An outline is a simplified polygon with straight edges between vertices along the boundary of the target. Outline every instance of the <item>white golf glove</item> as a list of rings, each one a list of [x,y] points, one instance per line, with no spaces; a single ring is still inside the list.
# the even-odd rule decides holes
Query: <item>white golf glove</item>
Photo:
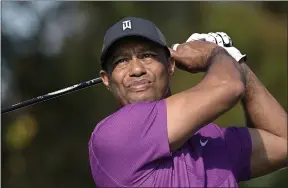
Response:
[[[245,62],[247,58],[247,56],[246,54],[242,55],[240,51],[237,48],[233,47],[232,41],[231,39],[226,33],[222,32],[218,32],[214,33],[211,32],[207,34],[202,34],[196,33],[192,34],[187,40],[186,42],[189,42],[195,40],[201,40],[205,41],[212,42],[222,47],[238,62],[242,59],[244,59]],[[176,44],[173,46],[173,50],[176,50],[179,44]]]

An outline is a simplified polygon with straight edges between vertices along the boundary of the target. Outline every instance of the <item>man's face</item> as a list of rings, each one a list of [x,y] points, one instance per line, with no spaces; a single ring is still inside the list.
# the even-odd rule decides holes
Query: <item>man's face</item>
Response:
[[[106,63],[107,63],[108,71],[106,72],[102,70],[100,73],[104,84],[106,85],[116,98],[121,105],[125,105],[142,101],[153,101],[162,99],[170,95],[170,79],[174,71],[174,63],[173,59],[167,56],[167,54],[163,48],[158,46],[151,42],[143,39],[133,37],[135,38],[125,38],[114,44],[108,55]]]

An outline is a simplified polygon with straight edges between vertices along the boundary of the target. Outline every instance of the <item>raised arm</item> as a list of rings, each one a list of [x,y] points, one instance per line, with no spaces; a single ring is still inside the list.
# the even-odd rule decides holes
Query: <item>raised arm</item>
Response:
[[[196,41],[192,41],[178,46],[177,51],[171,50],[171,54],[175,58],[176,66],[190,72],[195,72],[206,71],[206,74],[200,83],[190,89],[172,96],[166,99],[167,109],[167,125],[170,150],[173,151],[177,150],[184,143],[199,129],[203,126],[212,121],[231,108],[240,100],[244,92],[246,83],[244,74],[239,64],[222,48],[210,42]]]
[[[264,175],[284,167],[288,165],[287,152],[287,114],[285,111],[273,96],[269,92],[256,76],[245,63],[240,64],[247,73],[247,83],[244,96],[241,101],[244,108],[247,122],[247,126],[251,128],[249,130],[251,135],[252,143],[251,168],[252,177],[256,177]]]

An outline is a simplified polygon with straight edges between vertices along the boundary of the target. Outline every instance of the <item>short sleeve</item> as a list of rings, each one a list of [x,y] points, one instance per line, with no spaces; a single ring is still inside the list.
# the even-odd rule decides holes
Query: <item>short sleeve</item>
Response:
[[[101,122],[96,128],[92,135],[89,143],[90,161],[91,168],[95,183],[101,184],[103,186],[125,186],[138,185],[145,181],[149,176],[157,164],[157,160],[170,156],[171,156],[169,146],[167,129],[166,104],[164,99],[160,101],[152,102],[144,102],[128,105],[124,107]],[[107,185],[106,182],[113,182],[113,184]]]
[[[251,178],[250,161],[252,149],[252,145],[251,138],[248,128],[244,127],[231,127],[227,128],[221,128],[225,141],[225,144],[228,151],[229,157],[232,163],[232,170],[233,172],[236,177],[237,181],[246,181],[250,179]]]

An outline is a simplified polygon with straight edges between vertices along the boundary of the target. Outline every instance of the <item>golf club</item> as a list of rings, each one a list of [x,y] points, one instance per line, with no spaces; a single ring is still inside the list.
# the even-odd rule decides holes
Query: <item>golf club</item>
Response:
[[[57,97],[62,95],[76,91],[82,89],[98,84],[102,83],[102,79],[99,77],[88,81],[77,84],[74,85],[60,90],[53,92],[28,100],[18,103],[6,108],[2,109],[1,110],[1,114],[7,113],[8,112],[13,111],[17,109],[35,104],[41,102]]]
[[[28,100],[18,103],[6,108],[1,109],[1,114],[4,114],[11,111],[17,110],[17,109],[32,105],[37,103],[52,99],[60,96],[66,94],[82,89],[98,84],[102,83],[102,79],[99,77],[88,81],[77,84],[63,89],[53,92]],[[172,43],[171,48],[173,48],[177,47],[179,44],[173,44]],[[173,45],[177,45],[175,47]]]

